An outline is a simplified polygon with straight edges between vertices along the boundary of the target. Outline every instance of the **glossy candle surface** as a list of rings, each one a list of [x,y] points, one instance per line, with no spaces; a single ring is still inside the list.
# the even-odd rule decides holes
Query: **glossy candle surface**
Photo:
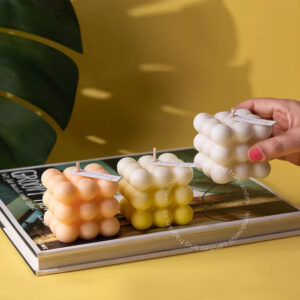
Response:
[[[198,170],[202,170],[206,176],[210,177],[215,182],[221,184],[227,183],[231,180],[245,180],[251,177],[255,177],[260,178],[268,176],[270,172],[270,164],[267,162],[260,162],[254,163],[249,161],[248,156],[249,148],[258,141],[268,138],[272,133],[272,127],[270,126],[252,124],[233,120],[229,112],[219,112],[213,116],[206,113],[200,113],[194,119],[194,128],[199,132],[194,139],[194,147],[199,152],[195,157],[194,162]],[[260,119],[260,117],[253,114],[247,109],[239,109],[235,111],[236,115],[254,119]]]
[[[118,163],[117,168],[119,173],[122,177],[119,187],[120,193],[124,196],[120,203],[120,211],[135,228],[141,230],[146,230],[152,226],[161,227],[166,227],[173,223],[174,224],[184,225],[189,223],[193,217],[193,211],[189,204],[193,197],[193,192],[189,184],[193,177],[193,169],[184,167],[173,167],[153,165],[153,156],[147,155],[142,157],[137,161],[130,157],[123,158]],[[167,162],[183,162],[176,155],[169,153],[164,153],[157,159]]]
[[[56,236],[59,241],[67,243],[73,242],[78,238],[89,240],[95,238],[100,234],[104,236],[112,236],[118,233],[120,226],[119,221],[114,217],[119,210],[119,204],[114,195],[118,189],[118,183],[104,180],[85,177],[71,174],[72,169],[73,171],[77,167],[69,167],[62,172],[54,168],[48,169],[42,174],[42,183],[47,189],[43,197],[43,203],[48,209],[44,216],[44,222]],[[101,165],[93,163],[86,166],[85,170],[94,172],[107,173]]]

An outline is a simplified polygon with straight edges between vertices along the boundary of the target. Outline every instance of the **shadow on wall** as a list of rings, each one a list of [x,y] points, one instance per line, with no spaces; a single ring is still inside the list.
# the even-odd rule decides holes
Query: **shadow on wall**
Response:
[[[79,1],[74,4],[80,23],[85,53],[79,59],[80,79],[74,111],[67,131],[58,135],[58,141],[48,161],[58,161],[87,158],[150,150],[154,145],[161,149],[188,146],[192,145],[194,133],[192,126],[193,115],[201,111],[212,112],[229,109],[233,105],[251,96],[251,92],[248,80],[249,65],[234,65],[238,44],[234,23],[228,10],[220,0],[207,0],[115,1],[95,1],[91,0]]]

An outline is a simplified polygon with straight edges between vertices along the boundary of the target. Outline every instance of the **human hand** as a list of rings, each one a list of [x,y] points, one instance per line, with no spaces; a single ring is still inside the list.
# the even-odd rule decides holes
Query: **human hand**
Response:
[[[265,140],[259,142],[252,146],[248,153],[249,159],[254,162],[263,161],[268,161],[277,158],[289,161],[297,165],[300,165],[300,102],[294,100],[290,100],[271,98],[256,98],[247,100],[238,105],[236,108],[245,108],[265,119],[272,119],[277,122],[272,129],[272,136]]]

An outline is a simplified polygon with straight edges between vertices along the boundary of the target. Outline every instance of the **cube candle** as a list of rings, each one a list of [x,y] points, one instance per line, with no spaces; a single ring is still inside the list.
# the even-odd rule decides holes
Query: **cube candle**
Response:
[[[120,223],[115,217],[119,209],[119,204],[114,195],[118,189],[118,183],[100,179],[89,178],[78,175],[71,174],[72,169],[73,171],[77,167],[69,167],[62,172],[53,168],[47,169],[42,175],[42,183],[47,189],[43,196],[43,203],[48,209],[44,216],[44,222],[56,236],[59,241],[67,243],[73,242],[79,237],[86,240],[92,239],[100,234],[107,237],[117,234],[120,228]],[[103,173],[107,173],[101,165],[93,163],[86,166],[84,170],[89,171]]]
[[[193,192],[189,184],[193,177],[193,170],[189,168],[177,166],[173,167],[167,166],[162,166],[153,164],[153,156],[147,155],[142,157],[137,161],[130,157],[123,158],[118,162],[117,169],[122,178],[119,184],[120,193],[124,196],[120,203],[120,211],[135,228],[139,230],[145,230],[149,228],[153,225],[157,227],[166,227],[173,223],[181,225],[189,224],[193,217],[193,211],[189,204],[193,197]],[[165,153],[159,156],[159,161],[170,162],[183,162],[177,156],[171,153]]]
[[[266,162],[253,163],[248,160],[248,150],[254,143],[267,138],[272,134],[272,126],[252,124],[244,122],[236,121],[232,118],[230,112],[219,112],[213,116],[206,113],[200,113],[194,119],[194,128],[199,132],[194,139],[194,148],[199,152],[195,157],[194,161],[196,168],[203,171],[205,175],[209,177],[216,183],[223,184],[228,183],[231,179],[241,180],[245,180],[252,176],[259,178],[266,177],[270,172],[270,164]],[[259,116],[252,114],[248,109],[239,109],[235,111],[236,116],[246,117],[249,119],[260,119]]]

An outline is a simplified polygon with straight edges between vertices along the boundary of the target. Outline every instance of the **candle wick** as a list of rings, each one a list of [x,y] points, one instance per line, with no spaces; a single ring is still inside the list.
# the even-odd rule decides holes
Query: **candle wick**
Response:
[[[79,172],[80,172],[80,163],[78,160],[76,163],[76,171]]]
[[[155,146],[153,149],[153,161],[157,161],[157,150]]]
[[[232,108],[231,109],[231,117],[234,117],[234,115],[236,111],[236,109]]]

